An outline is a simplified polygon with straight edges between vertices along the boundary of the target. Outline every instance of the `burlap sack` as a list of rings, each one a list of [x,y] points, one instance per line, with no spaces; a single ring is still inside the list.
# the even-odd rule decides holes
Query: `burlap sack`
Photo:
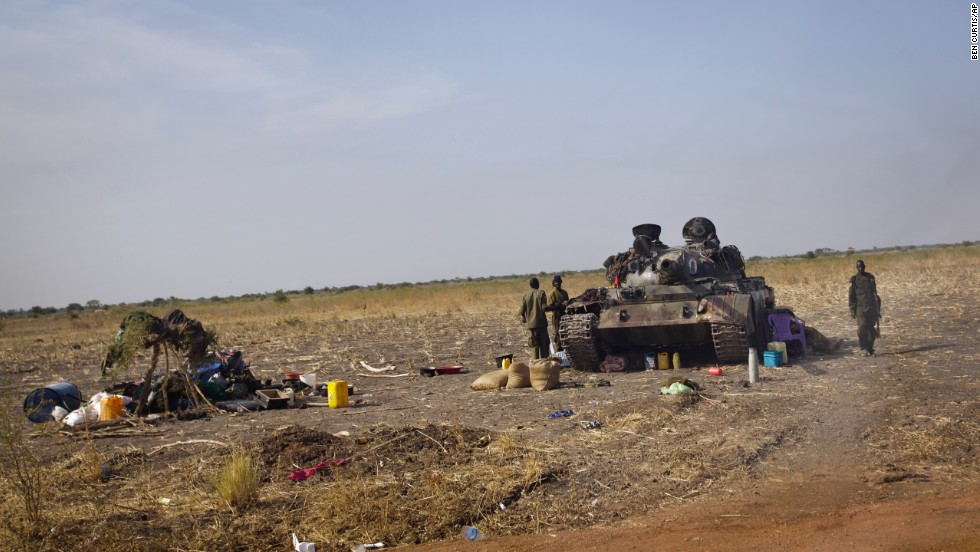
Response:
[[[506,386],[508,382],[508,371],[504,370],[496,370],[485,373],[472,383],[470,387],[474,390],[497,390]]]
[[[531,383],[528,364],[524,362],[515,362],[505,371],[508,372],[508,376],[506,388],[509,389],[514,389],[530,387]]]
[[[541,391],[556,388],[559,382],[560,370],[560,361],[554,357],[550,357],[546,359],[532,360],[529,367],[531,386],[536,390]]]

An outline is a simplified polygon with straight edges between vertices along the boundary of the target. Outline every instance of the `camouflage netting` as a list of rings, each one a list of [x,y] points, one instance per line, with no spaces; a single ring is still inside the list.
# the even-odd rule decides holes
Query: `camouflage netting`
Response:
[[[180,310],[173,310],[163,319],[142,311],[135,311],[126,316],[122,322],[113,342],[109,346],[101,368],[103,376],[112,366],[130,367],[137,354],[142,350],[163,344],[169,345],[175,351],[182,354],[184,360],[192,366],[202,364],[208,360],[208,348],[214,346],[216,340],[213,334],[205,330],[202,324],[196,320],[189,318]]]

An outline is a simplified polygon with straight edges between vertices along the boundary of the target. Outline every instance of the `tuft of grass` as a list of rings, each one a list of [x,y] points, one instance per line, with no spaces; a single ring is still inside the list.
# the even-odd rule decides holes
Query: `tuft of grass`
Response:
[[[290,316],[276,322],[275,325],[278,327],[284,327],[282,326],[290,327],[294,327],[299,326],[303,324],[303,320],[301,318],[294,316]]]
[[[258,477],[255,460],[251,455],[242,450],[235,450],[221,469],[213,483],[219,495],[233,510],[239,511],[247,508],[256,503],[258,496]]]
[[[46,488],[46,481],[41,464],[37,459],[37,453],[32,448],[24,431],[23,424],[14,418],[16,410],[8,408],[9,399],[0,392],[0,480],[5,488],[12,489],[18,503],[20,519],[7,519],[6,523],[20,538],[30,540],[42,532],[43,518],[43,506]]]

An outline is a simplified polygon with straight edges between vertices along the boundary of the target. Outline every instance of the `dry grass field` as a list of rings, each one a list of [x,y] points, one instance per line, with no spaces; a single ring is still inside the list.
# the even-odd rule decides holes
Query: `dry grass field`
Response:
[[[748,273],[765,276],[777,299],[828,336],[846,338],[841,352],[805,357],[786,367],[763,369],[761,382],[749,385],[745,366],[725,366],[725,376],[709,377],[705,366],[684,366],[681,374],[705,386],[699,396],[659,396],[663,373],[655,371],[600,374],[562,370],[562,387],[552,390],[470,391],[469,384],[504,352],[525,356],[517,306],[527,284],[522,278],[293,295],[284,303],[269,299],[197,302],[146,309],[159,317],[176,307],[217,333],[219,346],[240,348],[256,376],[279,380],[286,371],[315,372],[319,380],[344,379],[356,386],[350,409],[307,408],[131,423],[93,431],[67,431],[54,424],[29,424],[20,407],[28,391],[56,381],[72,381],[88,397],[111,383],[141,378],[149,359],[102,379],[98,365],[128,308],[0,321],[0,542],[9,550],[290,550],[292,533],[328,552],[375,541],[433,550],[786,549],[980,550],[980,459],[980,354],[977,349],[980,247],[961,247],[864,254],[884,302],[884,320],[876,358],[857,356],[855,327],[847,312],[847,285],[856,256],[751,262]],[[564,286],[573,294],[605,283],[600,273],[568,275]],[[421,378],[419,367],[462,363],[464,374]],[[289,473],[328,460],[344,460],[302,481],[289,481]],[[472,543],[459,538],[462,525],[476,525],[488,539]],[[363,369],[361,364],[396,367],[385,379]],[[554,419],[547,414],[569,408],[573,416]]]

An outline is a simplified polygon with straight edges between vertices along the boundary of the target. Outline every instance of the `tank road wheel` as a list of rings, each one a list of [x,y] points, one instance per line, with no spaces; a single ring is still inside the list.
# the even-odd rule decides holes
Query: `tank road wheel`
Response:
[[[739,364],[747,361],[748,353],[748,341],[745,327],[740,325],[732,324],[711,324],[711,331],[714,348],[718,361],[724,364]]]
[[[598,317],[590,312],[585,314],[566,314],[560,319],[559,334],[569,360],[573,368],[584,371],[597,371],[601,360],[596,341],[596,330],[598,326]]]

